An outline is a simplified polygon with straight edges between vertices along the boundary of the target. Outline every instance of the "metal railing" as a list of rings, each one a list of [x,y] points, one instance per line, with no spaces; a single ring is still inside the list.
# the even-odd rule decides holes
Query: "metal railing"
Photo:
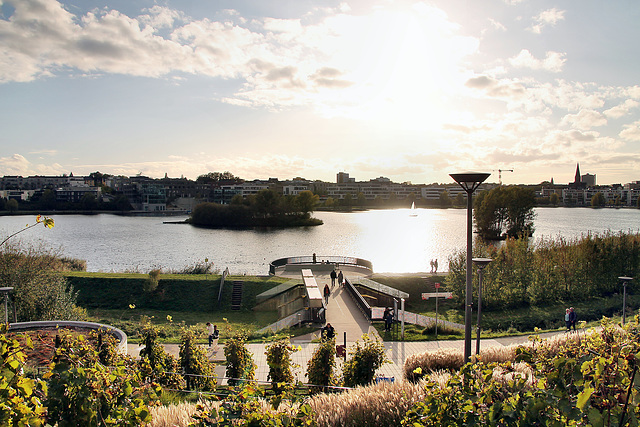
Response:
[[[364,316],[366,317],[368,321],[371,321],[372,316],[371,313],[371,308],[369,305],[352,283],[346,278],[345,279],[344,286],[348,293],[351,297]]]
[[[346,265],[355,266],[366,269],[372,272],[374,270],[371,262],[361,258],[341,256],[316,256],[314,261],[314,256],[299,256],[297,257],[292,257],[282,258],[272,261],[269,265],[269,274],[275,275],[276,271],[276,268],[288,265],[305,264],[321,264],[321,262],[338,265]]]

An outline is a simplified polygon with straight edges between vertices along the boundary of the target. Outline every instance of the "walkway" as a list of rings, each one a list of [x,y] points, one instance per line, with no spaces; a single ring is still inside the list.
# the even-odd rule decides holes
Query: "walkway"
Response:
[[[363,315],[346,290],[336,285],[333,289],[328,302],[326,318],[328,323],[332,324],[336,333],[336,344],[344,344],[345,332],[348,350],[352,349],[355,343],[365,333],[372,337],[382,341],[377,331]],[[454,341],[402,342],[384,342],[387,357],[391,363],[383,365],[376,374],[399,381],[403,379],[403,368],[405,360],[412,355],[436,350],[440,348],[456,348],[463,352],[464,348],[464,340]],[[293,363],[299,367],[295,371],[298,381],[307,382],[305,375],[308,363],[319,344],[310,342],[315,338],[319,338],[320,330],[315,330],[308,334],[294,338],[292,342],[299,350],[292,354]],[[247,348],[252,352],[254,360],[257,366],[256,377],[257,381],[267,381],[269,368],[266,359],[266,353],[267,344],[248,344]],[[481,343],[482,347],[503,346],[518,342],[528,342],[528,336],[493,339],[483,339]],[[324,267],[323,271],[313,271],[321,294],[326,283],[331,287],[330,270]],[[223,346],[217,348],[207,350],[211,360],[217,362],[225,361]],[[179,344],[168,344],[164,348],[178,358]],[[131,356],[139,356],[140,346],[130,343],[128,351]],[[223,363],[216,366],[216,373],[220,379],[225,376],[225,367]],[[347,275],[360,275],[345,268],[343,272]],[[291,273],[293,277],[300,277],[300,270]],[[338,370],[342,369],[342,359],[338,359]],[[472,349],[475,349],[475,340],[472,340]],[[543,334],[549,337],[557,333]],[[222,384],[227,383],[223,379]]]

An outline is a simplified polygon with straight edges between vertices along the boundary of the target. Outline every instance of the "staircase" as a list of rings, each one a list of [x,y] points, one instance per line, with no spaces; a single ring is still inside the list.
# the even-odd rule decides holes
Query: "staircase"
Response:
[[[240,281],[234,281],[233,286],[231,300],[231,310],[240,310],[242,301],[242,291],[244,282]]]

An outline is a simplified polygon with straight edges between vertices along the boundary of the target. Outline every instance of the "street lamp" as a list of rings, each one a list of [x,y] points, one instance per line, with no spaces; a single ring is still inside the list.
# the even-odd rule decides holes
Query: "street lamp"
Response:
[[[627,283],[634,279],[630,277],[621,276],[623,277],[619,277],[617,278],[623,282],[623,290],[624,288],[623,295],[623,324],[627,323],[626,322],[626,291]]]
[[[476,353],[476,357],[478,357],[480,350],[481,319],[482,290],[482,286],[483,272],[484,268],[493,260],[489,258],[473,258],[472,261],[478,268],[479,281],[478,284],[478,303],[477,326]]]
[[[467,244],[466,267],[466,284],[465,307],[465,332],[464,353],[465,363],[470,361],[471,351],[471,328],[472,288],[472,195],[479,185],[487,179],[490,175],[489,173],[480,173],[468,172],[449,175],[464,189],[467,194]]]
[[[5,310],[5,324],[9,323],[8,322],[8,294],[15,288],[11,287],[0,287],[0,293],[4,294]]]

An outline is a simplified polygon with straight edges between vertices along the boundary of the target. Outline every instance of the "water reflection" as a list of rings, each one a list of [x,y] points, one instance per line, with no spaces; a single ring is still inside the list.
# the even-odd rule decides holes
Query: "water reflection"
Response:
[[[269,262],[279,258],[317,253],[318,257],[336,255],[353,256],[371,260],[376,272],[430,272],[429,260],[438,258],[439,270],[446,270],[448,256],[464,249],[466,244],[466,211],[462,209],[416,209],[417,216],[411,217],[408,209],[393,210],[377,210],[349,213],[317,212],[313,215],[324,221],[324,226],[282,230],[211,230],[182,225],[163,224],[164,218],[123,217],[111,215],[84,216],[80,215],[54,216],[57,225],[52,230],[36,227],[21,234],[19,239],[28,242],[42,242],[50,248],[59,248],[67,256],[87,260],[88,271],[115,271],[136,270],[147,273],[151,268],[180,269],[208,259],[219,269],[229,268],[233,274],[267,274]],[[640,209],[597,209],[542,208],[537,210],[535,237],[560,235],[569,238],[577,237],[589,231],[600,232],[608,229],[638,232],[640,224]],[[35,216],[0,216],[0,235],[7,235],[33,222]]]

